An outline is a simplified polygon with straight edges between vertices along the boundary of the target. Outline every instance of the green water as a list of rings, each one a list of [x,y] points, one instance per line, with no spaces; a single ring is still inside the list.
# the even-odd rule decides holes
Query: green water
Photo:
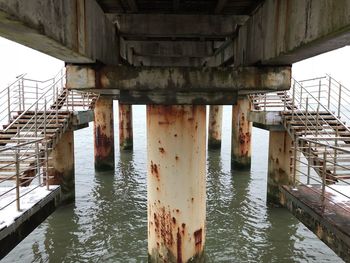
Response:
[[[120,154],[117,146],[116,151],[116,168],[114,173],[95,173],[93,165],[93,137],[91,127],[75,132],[76,184],[76,203],[68,206],[61,207],[14,249],[2,262],[147,262],[146,149],[145,108],[137,105],[134,109],[134,151]],[[290,214],[285,208],[267,208],[266,203],[266,188],[268,132],[257,129],[253,129],[253,139],[252,170],[247,172],[230,170],[230,108],[225,106],[223,124],[223,146],[221,151],[209,151],[207,161],[207,227],[206,250],[208,262],[334,262],[343,262],[334,253]]]

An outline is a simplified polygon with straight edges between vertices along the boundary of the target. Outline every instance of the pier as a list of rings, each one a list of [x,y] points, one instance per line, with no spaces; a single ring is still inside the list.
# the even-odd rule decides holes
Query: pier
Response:
[[[345,261],[350,262],[348,220],[350,166],[349,89],[329,76],[306,80],[292,79],[292,63],[345,46],[350,43],[350,3],[345,0],[331,2],[327,0],[313,1],[250,0],[238,1],[165,1],[163,5],[153,1],[126,0],[122,1],[92,0],[25,1],[15,0],[0,0],[0,35],[64,61],[67,65],[57,76],[45,81],[32,80],[23,75],[0,92],[0,120],[3,128],[0,132],[0,215],[10,214],[14,217],[3,222],[0,232],[1,257],[3,257],[60,205],[72,203],[75,198],[74,155],[74,130],[84,128],[93,120],[94,168],[99,172],[115,170],[115,162],[113,100],[119,100],[119,151],[133,151],[132,105],[146,104],[147,115],[147,214],[149,262],[204,262],[206,237],[206,177],[207,133],[209,149],[221,149],[222,105],[232,105],[231,168],[237,170],[249,170],[251,166],[251,139],[253,126],[268,130],[270,134],[267,180],[267,202],[274,207],[285,206],[302,222]],[[26,205],[26,197],[36,194],[41,197]],[[209,122],[207,126],[207,105],[209,105]]]

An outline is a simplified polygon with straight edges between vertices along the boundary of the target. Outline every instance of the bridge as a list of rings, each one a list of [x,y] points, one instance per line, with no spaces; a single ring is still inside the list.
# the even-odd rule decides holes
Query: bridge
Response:
[[[28,219],[16,220],[14,229],[27,226],[26,220],[34,219],[34,227],[40,223],[33,211],[47,211],[39,217],[42,219],[54,210],[58,202],[74,201],[74,168],[72,130],[85,126],[94,114],[95,170],[114,169],[113,100],[119,100],[119,142],[122,149],[132,149],[131,104],[147,104],[148,208],[148,250],[150,262],[201,262],[204,256],[206,220],[206,105],[212,105],[210,112],[209,147],[220,147],[220,105],[233,105],[232,128],[232,166],[242,169],[250,168],[250,141],[252,124],[270,130],[270,137],[268,183],[268,201],[277,205],[285,205],[345,260],[349,261],[346,221],[346,204],[340,196],[347,196],[348,129],[346,125],[348,93],[346,88],[329,77],[299,82],[291,80],[291,65],[298,61],[347,45],[350,39],[350,3],[345,0],[334,1],[326,0],[315,1],[249,0],[239,1],[215,0],[201,1],[175,0],[162,2],[134,0],[62,0],[54,1],[32,0],[0,0],[0,35],[67,62],[65,72],[42,94],[38,91],[41,83],[35,81],[32,102],[24,89],[26,80],[23,76],[15,84],[2,92],[6,123],[2,133],[0,155],[3,159],[0,174],[2,181],[13,185],[1,195],[16,195],[10,200],[21,210],[20,194],[39,191],[44,201],[33,207],[32,212],[22,214]],[[14,238],[12,230],[7,232],[15,243],[24,237],[19,234]]]

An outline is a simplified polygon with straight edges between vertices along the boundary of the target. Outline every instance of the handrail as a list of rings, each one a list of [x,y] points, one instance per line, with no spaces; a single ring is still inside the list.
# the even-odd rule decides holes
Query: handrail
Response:
[[[20,197],[25,194],[20,194],[20,186],[27,185],[38,178],[39,184],[37,187],[45,185],[43,177],[46,176],[46,184],[48,189],[48,173],[46,172],[48,168],[48,155],[56,143],[60,136],[68,127],[68,121],[71,115],[67,114],[64,120],[59,122],[59,112],[71,112],[81,107],[90,109],[96,97],[92,92],[87,94],[65,89],[65,73],[62,69],[55,77],[44,81],[38,81],[22,77],[15,81],[10,88],[6,88],[6,93],[0,95],[0,100],[4,101],[7,95],[8,103],[8,107],[1,108],[0,111],[4,113],[8,112],[8,120],[13,111],[18,111],[18,116],[11,120],[2,132],[6,133],[14,130],[16,125],[17,131],[10,140],[15,144],[8,146],[0,146],[0,157],[4,155],[6,162],[0,164],[0,168],[3,172],[0,178],[0,184],[9,180],[15,180],[15,186],[8,191],[16,190],[16,198],[4,207],[6,207],[16,201],[17,209],[20,210]],[[47,125],[52,125],[57,129],[53,135],[47,136]],[[35,175],[27,176],[26,173],[34,170]],[[7,171],[12,171],[16,168],[15,174],[7,173]],[[10,99],[12,99],[11,104],[15,103],[18,106],[10,106]],[[30,166],[25,166],[23,162],[30,162]],[[7,161],[9,155],[13,160]],[[0,198],[5,194],[0,193]],[[79,104],[75,104],[78,98]],[[43,87],[38,85],[43,83]],[[28,117],[23,117],[29,113]]]

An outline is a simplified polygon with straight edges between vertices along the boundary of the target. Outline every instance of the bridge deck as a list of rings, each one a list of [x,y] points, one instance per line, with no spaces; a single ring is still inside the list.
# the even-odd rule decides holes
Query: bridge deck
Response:
[[[59,204],[60,194],[61,190],[59,186],[55,186],[51,185],[50,190],[46,190],[46,187],[20,187],[21,194],[29,193],[21,198],[21,211],[17,212],[15,202],[0,211],[0,257],[1,259],[3,257],[31,232],[53,212]],[[15,197],[15,191],[13,190],[1,198],[1,202],[6,204],[8,200],[13,200]],[[0,194],[4,193],[10,189],[2,186],[0,189]]]
[[[350,262],[350,200],[341,194],[343,192],[346,196],[350,191],[350,186],[338,185],[331,186],[336,190],[326,188],[324,202],[321,195],[322,190],[320,185],[313,185],[309,186],[301,185],[295,188],[288,186],[281,187],[281,190],[285,198],[287,208],[306,226],[312,231],[326,244],[332,249],[346,262]]]

